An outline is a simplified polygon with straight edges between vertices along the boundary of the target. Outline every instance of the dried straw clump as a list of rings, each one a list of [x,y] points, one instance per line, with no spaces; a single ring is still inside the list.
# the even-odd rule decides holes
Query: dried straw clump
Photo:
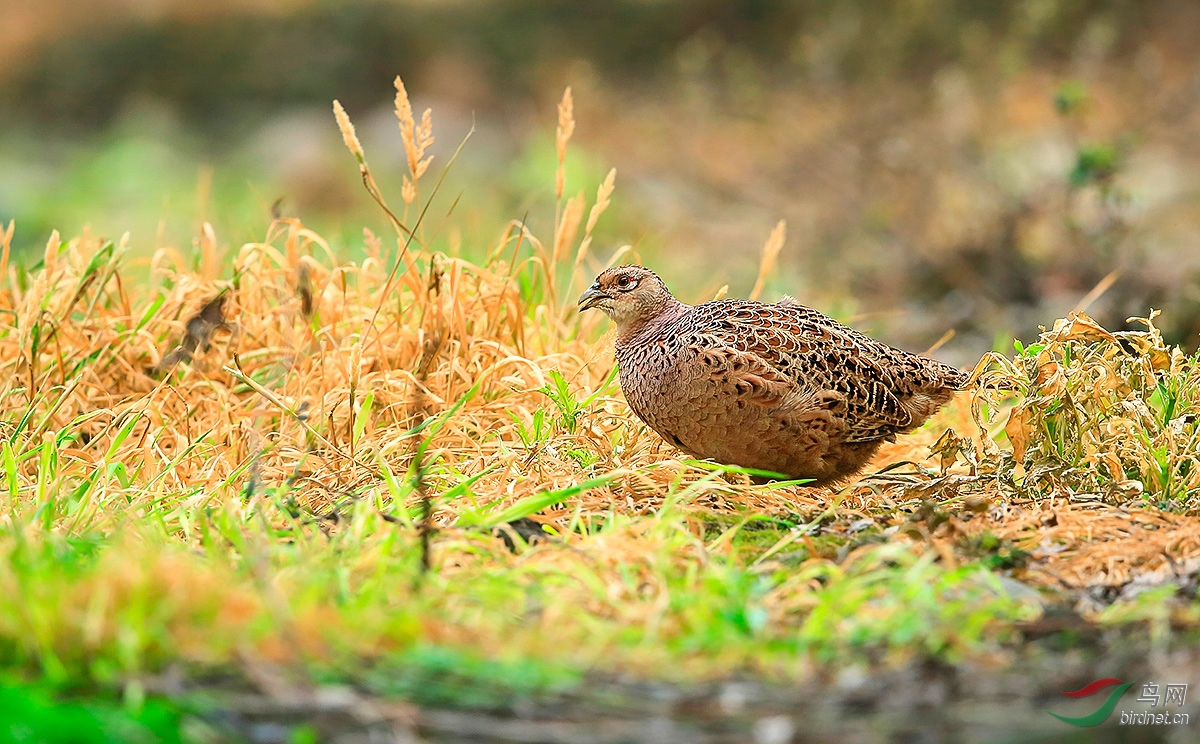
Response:
[[[1109,332],[1080,312],[1061,320],[1011,360],[990,354],[990,365],[980,376],[980,392],[975,399],[976,416],[989,425],[993,424],[1007,399],[1014,403],[1002,428],[1011,445],[1011,454],[992,450],[984,469],[997,477],[1010,478],[1019,495],[1067,494],[1119,502],[1141,500],[1175,510],[1194,512],[1200,505],[1200,358],[1165,344],[1151,317],[1130,319],[1147,327],[1144,331]]]
[[[439,524],[451,525],[468,509],[485,522],[523,499],[561,491],[572,495],[546,501],[546,521],[604,514],[613,508],[643,511],[701,482],[685,500],[689,509],[788,513],[790,495],[729,481],[673,459],[678,456],[630,416],[617,390],[606,342],[593,343],[595,319],[573,313],[573,299],[586,282],[578,270],[613,188],[613,174],[600,187],[581,240],[576,230],[586,207],[580,195],[575,226],[562,228],[551,253],[522,224],[506,231],[482,265],[432,250],[403,225],[397,252],[386,258],[381,242],[369,235],[367,255],[361,262],[336,261],[323,240],[295,220],[276,220],[264,241],[244,245],[215,262],[232,267],[232,278],[208,281],[177,251],[162,249],[149,258],[149,280],[131,278],[124,247],[89,236],[49,242],[42,268],[19,282],[12,274],[0,297],[7,332],[0,339],[3,421],[14,422],[5,433],[20,501],[48,476],[87,507],[58,515],[72,530],[107,524],[145,505],[186,508],[279,495],[294,508],[325,514],[366,498],[388,516],[408,521],[416,500],[408,481],[416,441],[423,444],[425,471]],[[426,119],[407,122],[415,151],[414,183],[428,165]],[[338,122],[372,192],[377,192],[348,117],[338,106]],[[418,398],[431,419],[422,426],[416,412]],[[215,250],[216,232],[207,227],[205,243]]]

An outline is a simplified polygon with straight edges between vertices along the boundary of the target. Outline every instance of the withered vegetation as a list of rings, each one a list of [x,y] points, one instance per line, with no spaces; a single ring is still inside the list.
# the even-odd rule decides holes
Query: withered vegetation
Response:
[[[0,659],[21,669],[58,678],[127,684],[174,661],[197,667],[322,664],[349,674],[426,646],[452,647],[488,658],[536,658],[576,670],[619,670],[666,676],[723,674],[737,668],[793,677],[824,661],[1002,654],[1053,604],[1073,608],[1084,623],[1151,620],[1159,631],[1196,625],[1195,578],[1200,567],[1197,358],[1165,345],[1148,317],[1145,331],[1110,333],[1079,313],[1056,323],[1034,345],[980,361],[975,392],[963,394],[922,430],[885,448],[866,476],[836,492],[789,484],[758,487],[736,469],[687,461],[632,417],[621,397],[602,317],[576,314],[573,301],[598,268],[631,258],[628,246],[597,258],[591,235],[614,195],[615,173],[589,193],[569,191],[561,165],[575,124],[569,90],[559,109],[555,233],[542,239],[518,219],[502,226],[476,262],[445,250],[423,216],[436,189],[427,174],[432,115],[416,118],[398,81],[397,110],[410,170],[399,213],[388,207],[344,110],[337,119],[369,191],[396,223],[395,240],[365,233],[362,261],[344,262],[297,219],[274,219],[262,240],[221,253],[211,227],[200,237],[198,260],[164,248],[143,262],[129,259],[126,240],[51,236],[41,261],[26,273],[9,263],[7,229],[0,268],[1,468],[0,497],[0,592],[20,600],[0,604]],[[761,272],[769,273],[785,236],[782,223],[767,242]],[[1014,578],[1037,591],[1014,591]]]

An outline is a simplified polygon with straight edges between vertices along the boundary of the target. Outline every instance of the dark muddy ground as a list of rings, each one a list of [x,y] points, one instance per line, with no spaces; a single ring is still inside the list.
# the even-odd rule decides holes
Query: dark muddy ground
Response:
[[[384,742],[590,744],[629,743],[682,744],[823,742],[1191,742],[1200,740],[1200,709],[1194,684],[1200,677],[1200,649],[1182,644],[1147,653],[1145,642],[1056,635],[1029,643],[1019,655],[989,664],[921,662],[885,672],[864,668],[828,669],[803,684],[784,686],[748,679],[684,686],[614,678],[593,679],[568,693],[518,699],[507,705],[487,710],[464,710],[384,701],[347,687],[294,687],[260,676],[239,690],[227,685],[188,685],[174,689],[186,697],[202,694],[208,701],[204,724],[230,741],[276,744],[305,740],[350,744]],[[1115,688],[1111,686],[1091,696],[1073,699],[1061,695],[1105,676],[1132,683],[1103,724],[1089,728],[1077,728],[1051,717],[1048,710],[1074,718],[1098,709]],[[1147,684],[1157,684],[1160,697],[1168,685],[1188,684],[1183,706],[1138,702]],[[1165,725],[1121,725],[1122,715],[1144,711],[1186,714],[1190,722]],[[297,726],[308,726],[303,738],[297,738]]]

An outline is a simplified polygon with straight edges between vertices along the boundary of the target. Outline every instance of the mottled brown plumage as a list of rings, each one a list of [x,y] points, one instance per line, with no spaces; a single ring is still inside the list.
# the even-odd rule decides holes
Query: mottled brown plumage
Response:
[[[677,301],[657,275],[641,266],[627,265],[605,270],[579,300],[580,311],[598,307],[617,323],[616,354],[622,390],[632,410],[662,437],[693,456],[830,484],[859,472],[882,443],[919,426],[965,384],[968,375],[946,364],[883,344],[789,298],[775,304],[728,299],[690,306]]]

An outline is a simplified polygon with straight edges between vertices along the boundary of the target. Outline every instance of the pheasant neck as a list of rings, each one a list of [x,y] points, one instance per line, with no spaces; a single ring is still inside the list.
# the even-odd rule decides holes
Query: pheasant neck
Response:
[[[616,343],[621,346],[635,341],[643,335],[656,333],[659,328],[685,314],[692,307],[678,301],[673,297],[668,297],[658,308],[644,314],[618,327]]]

